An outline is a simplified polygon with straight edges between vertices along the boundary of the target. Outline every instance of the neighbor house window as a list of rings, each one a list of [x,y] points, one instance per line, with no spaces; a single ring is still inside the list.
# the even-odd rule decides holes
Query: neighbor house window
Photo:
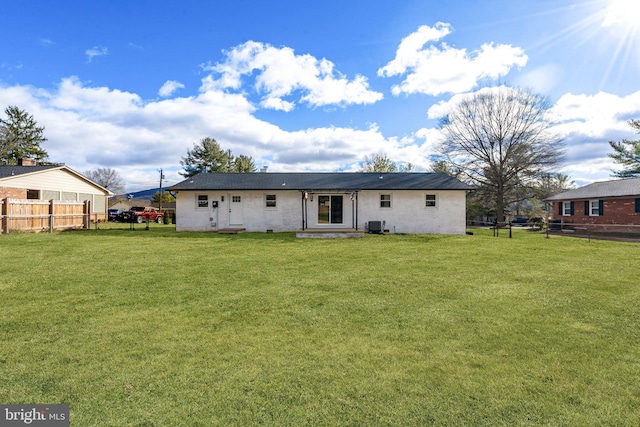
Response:
[[[383,208],[391,208],[391,195],[389,194],[381,194],[380,197],[380,207]]]
[[[27,199],[39,199],[40,197],[40,191],[38,190],[27,190]]]
[[[599,207],[600,203],[599,200],[590,200],[589,203],[590,208],[589,211],[589,215],[592,216],[598,216],[600,215],[600,211]]]
[[[208,208],[209,203],[208,202],[208,195],[197,195],[197,208]]]
[[[427,194],[426,197],[426,207],[436,207],[436,195],[432,194]]]
[[[270,208],[275,208],[277,205],[277,198],[275,194],[266,194],[265,197],[265,207]]]
[[[562,215],[565,216],[570,216],[574,214],[574,207],[573,202],[561,202],[562,204]]]

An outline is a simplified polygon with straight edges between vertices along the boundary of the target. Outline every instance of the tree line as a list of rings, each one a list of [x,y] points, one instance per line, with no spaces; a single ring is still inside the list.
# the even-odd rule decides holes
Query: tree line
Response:
[[[469,209],[480,215],[493,213],[501,223],[504,219],[504,213],[507,207],[524,205],[528,201],[540,200],[573,187],[575,183],[567,176],[555,170],[564,162],[563,140],[552,132],[552,123],[548,115],[550,104],[549,99],[524,89],[501,86],[485,88],[467,95],[439,120],[439,128],[443,139],[430,171],[446,173],[474,186],[475,190],[469,198]],[[38,125],[32,115],[14,105],[4,109],[6,118],[0,120],[0,165],[16,165],[21,158],[30,158],[41,164],[50,164],[48,153],[41,145],[47,141],[44,135],[44,127]],[[246,155],[233,155],[230,149],[225,151],[213,137],[205,137],[193,146],[179,162],[183,169],[180,174],[187,178],[199,173],[218,172],[252,173],[257,171],[254,159]],[[622,168],[611,172],[618,178],[640,177],[640,140],[608,141],[614,152],[608,155]],[[411,163],[394,162],[385,153],[364,157],[361,172],[413,172],[415,168]],[[100,185],[114,192],[123,191],[124,183],[118,172],[110,168],[96,168],[83,174]],[[640,120],[630,120],[629,125],[640,134]]]

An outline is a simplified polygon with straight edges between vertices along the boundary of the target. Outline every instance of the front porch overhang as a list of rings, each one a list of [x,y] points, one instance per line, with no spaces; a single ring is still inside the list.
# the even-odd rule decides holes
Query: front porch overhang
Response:
[[[349,195],[352,213],[351,218],[351,228],[358,231],[358,194],[360,190],[356,189],[320,189],[322,190],[314,189],[308,190],[301,190],[301,217],[302,229],[303,231],[309,228],[308,217],[308,202],[313,200],[313,195],[334,195],[338,194]]]

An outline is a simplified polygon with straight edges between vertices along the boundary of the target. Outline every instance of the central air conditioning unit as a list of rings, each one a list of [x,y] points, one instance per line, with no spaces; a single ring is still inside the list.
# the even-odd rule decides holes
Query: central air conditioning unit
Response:
[[[368,233],[375,234],[382,234],[383,232],[382,226],[382,222],[380,221],[369,221],[368,224]]]

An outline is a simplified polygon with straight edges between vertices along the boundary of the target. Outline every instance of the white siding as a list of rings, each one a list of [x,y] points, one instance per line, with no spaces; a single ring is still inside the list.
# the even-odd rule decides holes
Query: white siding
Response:
[[[303,209],[300,191],[241,191],[230,193],[217,191],[181,191],[177,194],[176,205],[177,217],[176,226],[177,231],[210,231],[229,227],[229,213],[231,194],[240,195],[242,199],[242,227],[249,231],[264,232],[271,229],[275,232],[294,231],[302,228]],[[362,191],[358,193],[357,228],[364,229],[367,221],[384,221],[384,228],[396,233],[426,234],[430,233],[443,234],[464,234],[466,229],[465,213],[466,207],[466,191],[404,191]],[[309,197],[305,206],[308,220],[307,228],[352,228],[355,221],[355,202],[350,201],[350,194],[338,193],[315,193]],[[343,224],[318,224],[318,195],[343,195]],[[380,208],[380,194],[392,194],[392,208]],[[275,194],[277,199],[276,208],[265,207],[265,194]],[[197,208],[197,195],[208,195],[209,204],[207,208]],[[436,207],[426,207],[425,199],[427,194],[436,194]],[[211,201],[218,201],[218,208],[211,208]]]
[[[87,181],[64,169],[39,170],[37,173],[20,175],[3,179],[1,185],[5,187],[27,189],[40,191],[40,198],[44,200],[55,200],[78,201],[90,200],[92,203],[92,212],[105,213],[107,204],[107,196],[104,191]]]
[[[297,191],[269,191],[265,192],[241,191],[231,193],[206,191],[199,192],[189,191],[181,191],[177,193],[176,204],[176,227],[178,231],[210,231],[223,228],[229,228],[229,213],[231,198],[231,194],[240,195],[242,199],[242,214],[243,222],[242,227],[249,231],[265,232],[272,229],[274,232],[291,231],[302,228],[301,217],[301,193]],[[197,208],[197,195],[208,195],[208,208]],[[265,194],[276,194],[276,207],[266,207]],[[218,201],[218,208],[212,208],[212,201]]]
[[[52,170],[44,170],[37,173],[20,175],[3,179],[2,186],[16,188],[24,188],[42,190],[61,191],[66,192],[100,194],[104,196],[104,192],[92,185],[88,182],[81,179],[69,172],[61,169],[54,169]]]
[[[373,191],[361,192],[359,198],[359,227],[364,227],[364,223],[370,221],[384,221],[384,228],[393,233],[430,234],[464,234],[466,230],[466,191],[423,190],[419,191],[402,190],[404,191]],[[390,208],[380,208],[380,194],[391,194],[392,203]],[[436,207],[430,207],[426,206],[426,194],[436,194]]]

